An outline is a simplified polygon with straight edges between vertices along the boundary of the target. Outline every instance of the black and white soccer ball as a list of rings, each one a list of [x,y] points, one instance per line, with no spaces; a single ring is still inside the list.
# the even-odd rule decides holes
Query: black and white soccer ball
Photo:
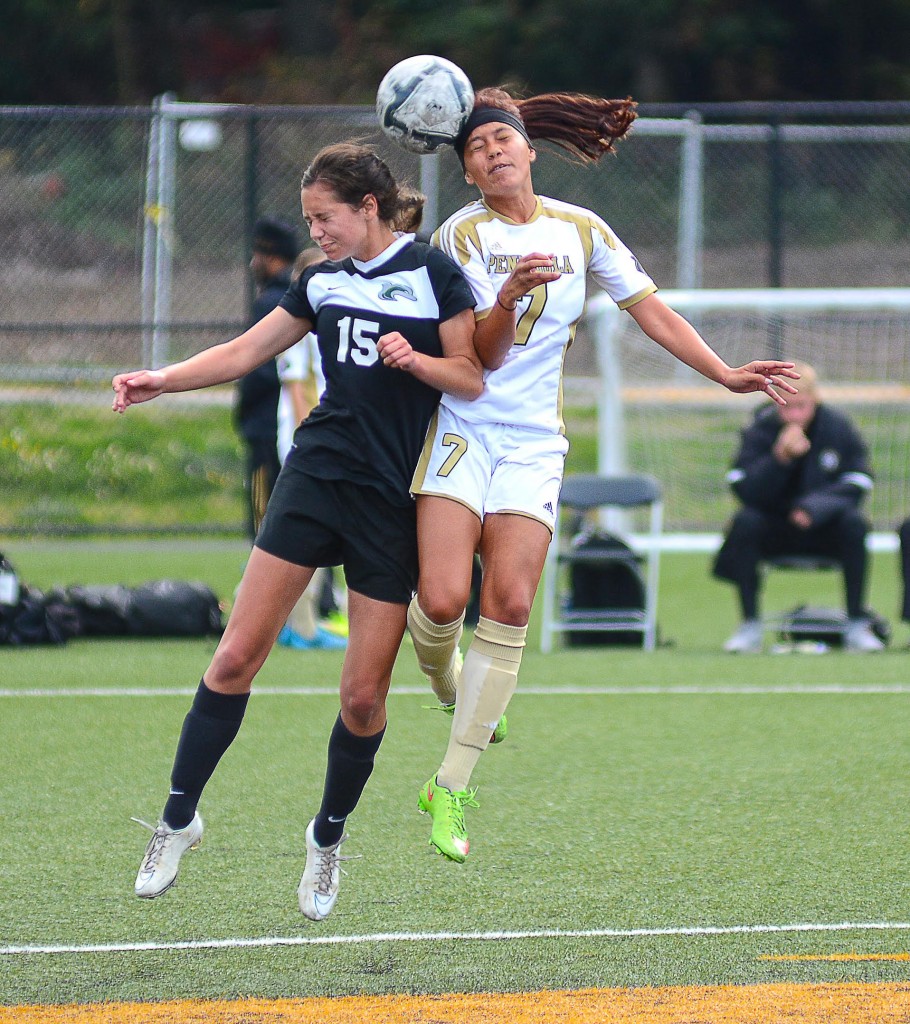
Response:
[[[409,151],[422,154],[434,153],[442,147],[453,144],[473,108],[474,94],[472,85],[465,72],[449,60],[433,55],[420,55],[410,57],[393,66],[382,79],[377,92],[376,107],[380,125],[386,135]]]

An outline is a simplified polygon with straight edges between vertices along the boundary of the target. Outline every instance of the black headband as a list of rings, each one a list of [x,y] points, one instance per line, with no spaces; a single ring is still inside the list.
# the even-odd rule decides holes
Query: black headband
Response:
[[[526,128],[520,118],[506,110],[493,107],[482,107],[473,110],[459,134],[455,142],[454,147],[459,159],[464,167],[464,152],[468,139],[475,128],[488,123],[503,123],[512,127],[522,135],[530,146],[531,141]]]

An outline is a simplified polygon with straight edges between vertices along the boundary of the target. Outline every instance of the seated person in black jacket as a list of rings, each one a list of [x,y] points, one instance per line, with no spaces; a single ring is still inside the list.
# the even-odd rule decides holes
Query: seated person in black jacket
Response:
[[[789,555],[824,556],[839,559],[843,568],[848,625],[844,643],[849,651],[878,651],[884,646],[872,630],[864,611],[867,558],[865,542],[869,526],[859,506],[872,487],[872,477],[865,443],[850,419],[843,413],[820,402],[815,370],[805,364],[797,366],[800,394],[787,397],[787,405],[763,407],[743,432],[740,450],[727,479],[743,507],[735,516],[714,564],[714,575],[737,584],[743,622],[724,646],[728,652],[741,653],[761,651],[763,632],[758,610],[759,564],[765,558]]]

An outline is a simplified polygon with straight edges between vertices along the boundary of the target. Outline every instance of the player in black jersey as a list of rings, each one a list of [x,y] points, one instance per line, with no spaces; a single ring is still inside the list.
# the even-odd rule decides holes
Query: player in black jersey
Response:
[[[113,378],[115,412],[168,392],[192,390],[233,380],[313,332],[317,333],[327,386],[321,401],[296,432],[294,446],[279,477],[242,580],[228,625],[184,723],[171,776],[171,792],[142,862],[134,889],[139,897],[155,898],[174,884],[182,855],[201,841],[203,825],[196,808],[203,789],[239,729],[254,678],[275,641],[279,630],[318,566],[343,565],[349,589],[349,644],[341,673],[341,709],[330,737],[322,806],[306,830],[307,860],[298,892],[301,911],[314,921],[326,917],[336,902],[344,825],[366,785],[386,724],[385,700],[417,576],[416,525],[409,484],[441,391],[475,399],[483,388],[480,365],[472,346],[474,298],[458,267],[443,253],[394,230],[400,212],[413,217],[414,193],[398,186],[385,164],[369,148],[343,143],[321,151],[302,177],[302,208],[311,236],[328,260],[305,271],[273,311],[239,337],[160,370],[120,374]]]

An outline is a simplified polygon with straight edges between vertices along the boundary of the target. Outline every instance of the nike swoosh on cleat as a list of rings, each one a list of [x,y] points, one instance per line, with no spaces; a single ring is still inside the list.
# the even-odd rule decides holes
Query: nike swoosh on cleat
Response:
[[[319,894],[314,894],[314,904],[315,908],[321,915],[326,916],[332,909],[335,901],[334,897],[324,898]]]

